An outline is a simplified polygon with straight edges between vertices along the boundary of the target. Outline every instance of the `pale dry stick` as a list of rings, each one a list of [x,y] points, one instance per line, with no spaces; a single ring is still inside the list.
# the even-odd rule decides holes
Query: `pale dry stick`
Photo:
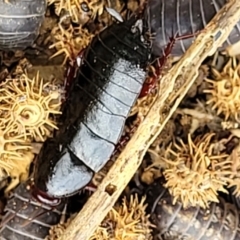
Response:
[[[88,240],[113,206],[125,188],[140,165],[145,152],[159,134],[195,80],[198,74],[198,69],[207,56],[212,55],[217,49],[227,38],[234,26],[239,21],[240,15],[240,0],[231,0],[223,7],[213,19],[199,35],[196,40],[180,60],[161,80],[160,93],[153,104],[146,117],[140,125],[135,133],[106,176],[96,191],[89,199],[83,208],[73,220],[62,235],[61,240]],[[165,102],[171,93],[169,104],[174,100],[174,105],[165,116],[160,116],[160,112],[164,112],[164,106]],[[113,187],[114,191],[110,194],[108,192],[109,187]],[[173,92],[175,85],[177,89],[176,92]],[[185,84],[181,86],[182,82]]]

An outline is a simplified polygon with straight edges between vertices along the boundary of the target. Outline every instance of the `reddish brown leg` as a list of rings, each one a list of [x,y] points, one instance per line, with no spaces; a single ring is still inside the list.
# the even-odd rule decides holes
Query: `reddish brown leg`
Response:
[[[182,40],[190,38],[199,34],[199,32],[195,32],[197,33],[182,36],[178,36],[178,34],[177,33],[174,37],[170,37],[169,40],[170,40],[164,51],[164,52],[163,56],[157,59],[153,62],[153,66],[154,70],[151,74],[150,72],[145,82],[140,93],[139,98],[141,98],[147,95],[152,92],[156,88],[158,79],[164,66],[166,65],[168,56],[171,54],[173,48],[176,41],[178,40]],[[113,154],[113,155],[117,153],[115,152],[121,151],[121,150],[127,143],[130,139],[132,134],[134,133],[137,127],[133,127],[130,132],[122,136],[117,145]]]
[[[131,128],[130,131],[121,136],[120,140],[118,142],[112,155],[113,157],[117,152],[121,152],[122,150],[126,145],[130,139],[132,135],[133,135],[137,128],[140,122],[140,121],[136,123],[135,123],[134,127]]]
[[[174,46],[176,41],[181,40],[187,39],[195,36],[200,33],[199,32],[195,32],[197,33],[180,36],[179,37],[177,33],[174,37],[170,37],[169,39],[170,41],[166,47],[164,51],[164,53],[162,57],[156,59],[153,63],[153,67],[155,70],[155,72],[150,74],[149,75],[144,83],[141,91],[139,96],[140,98],[145,96],[152,92],[156,87],[157,85],[157,80],[159,77],[163,68],[166,64],[168,56],[170,55]]]
[[[69,62],[67,68],[64,80],[64,88],[66,92],[65,97],[66,100],[69,95],[69,93],[70,87],[76,74],[76,72],[78,68],[81,64],[81,62],[84,52],[85,49],[81,50],[77,56],[78,57],[74,57],[75,60],[73,62]]]

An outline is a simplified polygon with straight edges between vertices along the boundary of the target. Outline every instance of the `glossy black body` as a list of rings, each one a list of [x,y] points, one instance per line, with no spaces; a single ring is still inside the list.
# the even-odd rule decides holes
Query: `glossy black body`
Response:
[[[164,49],[169,42],[169,38],[174,36],[178,33],[179,36],[189,35],[203,29],[205,25],[209,23],[210,21],[221,8],[226,4],[227,0],[149,0],[147,7],[145,11],[145,20],[147,21],[149,28],[154,35],[153,44],[153,52],[155,56],[162,56]],[[172,51],[172,55],[181,56],[191,45],[194,38],[192,37],[187,39],[177,41]],[[240,16],[239,18],[239,22],[232,31],[227,40],[222,47],[235,43],[240,40]]]
[[[157,226],[153,230],[154,239],[168,240],[171,239],[179,239],[220,240],[236,240],[240,239],[240,217],[238,209],[235,205],[226,202],[223,198],[219,197],[219,203],[211,203],[209,209],[202,209],[199,207],[191,207],[187,209],[183,209],[182,204],[178,201],[174,206],[172,203],[173,199],[167,189],[163,188],[159,181],[152,184],[147,190],[146,194],[147,198],[146,202],[148,206],[147,210],[150,215],[151,222]]]
[[[0,50],[9,50],[24,49],[27,47],[31,46],[37,37],[46,12],[46,0],[0,0]]]
[[[139,20],[134,16],[128,20],[122,23],[115,23],[101,32],[93,40],[84,53],[81,67],[79,68],[77,76],[69,90],[68,98],[63,105],[62,109],[63,113],[59,123],[59,130],[55,132],[54,138],[49,139],[45,142],[35,165],[34,178],[35,184],[38,189],[50,196],[60,198],[72,195],[89,183],[94,173],[99,171],[106,163],[110,158],[121,135],[125,124],[125,121],[140,92],[146,76],[146,68],[149,62],[151,49],[138,28],[133,26],[138,24]]]
[[[49,234],[49,230],[51,226],[58,224],[64,211],[63,212],[65,204],[63,202],[56,207],[57,208],[52,209],[47,205],[42,204],[37,201],[33,199],[29,186],[30,181],[25,183],[20,184],[13,192],[13,196],[9,199],[5,208],[6,213],[3,218],[1,223],[0,234],[0,240],[42,240]]]

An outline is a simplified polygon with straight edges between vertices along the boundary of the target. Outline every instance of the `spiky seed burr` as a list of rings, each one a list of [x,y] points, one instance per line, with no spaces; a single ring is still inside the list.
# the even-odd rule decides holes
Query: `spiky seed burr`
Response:
[[[166,167],[163,172],[166,182],[165,187],[168,188],[173,197],[173,205],[179,200],[183,203],[183,207],[194,206],[199,206],[204,208],[208,207],[210,202],[218,202],[218,191],[227,192],[225,188],[229,179],[231,162],[228,158],[228,154],[222,153],[215,153],[214,149],[214,145],[211,141],[214,135],[210,133],[192,140],[190,134],[188,136],[188,143],[186,144],[182,141],[180,141],[180,145],[174,143],[173,147],[168,148],[166,156],[162,160],[166,163]]]

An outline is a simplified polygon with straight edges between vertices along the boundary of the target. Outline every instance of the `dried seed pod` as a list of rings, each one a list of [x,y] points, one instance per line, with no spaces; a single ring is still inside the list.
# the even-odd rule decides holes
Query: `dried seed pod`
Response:
[[[6,124],[6,128],[15,134],[24,134],[26,140],[29,136],[37,141],[40,139],[40,141],[44,141],[44,139],[50,135],[51,131],[55,128],[57,128],[53,120],[51,120],[51,115],[56,114],[61,114],[61,112],[59,111],[61,103],[61,93],[57,91],[49,92],[48,85],[49,87],[50,83],[44,83],[42,78],[41,80],[38,73],[35,78],[31,79],[24,74],[17,79],[10,79],[1,85],[0,96],[2,114],[4,114],[4,118],[2,117],[1,123]]]
[[[240,233],[239,212],[235,205],[226,202],[221,197],[218,204],[214,203],[210,203],[210,209],[206,210],[202,209],[199,207],[191,207],[187,209],[184,209],[182,204],[177,201],[175,205],[171,204],[173,200],[167,189],[163,188],[159,183],[156,182],[147,189],[147,196],[148,210],[151,214],[151,221],[156,227],[153,231],[154,239],[169,240],[193,240],[197,239],[218,240],[235,240],[240,239]]]
[[[209,98],[207,102],[212,108],[213,110],[217,110],[217,115],[223,114],[225,119],[225,120],[229,120],[230,117],[240,123],[240,107],[239,103],[240,99],[240,65],[237,59],[234,57],[229,59],[229,60],[221,72],[220,72],[215,69],[211,69],[214,76],[214,80],[210,79],[205,79],[205,81],[211,84],[210,88],[203,91],[209,95]]]
[[[41,204],[33,199],[31,195],[30,188],[31,181],[26,182],[26,183],[19,185],[13,193],[12,199],[9,199],[5,209],[7,211],[3,219],[1,224],[0,235],[0,240],[33,240],[31,239],[37,240],[44,239],[48,235],[50,227],[56,224],[58,224],[64,211],[66,205],[63,203],[58,206],[53,210],[48,206]]]
[[[200,136],[192,140],[190,134],[188,136],[188,143],[186,144],[182,141],[180,141],[180,145],[176,144],[176,143],[166,151],[166,157],[162,158],[162,161],[166,162],[167,166],[163,172],[166,182],[165,187],[167,187],[174,198],[174,204],[178,199],[182,202],[184,207],[193,206],[200,206],[204,208],[208,207],[210,202],[218,202],[218,191],[227,192],[225,188],[231,172],[231,162],[228,158],[228,155],[222,151],[216,150],[217,143],[212,142],[212,137],[215,135],[211,133]]]
[[[228,187],[232,190],[230,191],[233,199],[235,198],[234,203],[236,200],[239,201],[240,201],[240,200],[237,200],[240,196],[240,142],[232,151],[231,155],[230,156],[230,161],[232,162],[231,167],[230,169],[232,173],[229,178],[228,183]]]
[[[145,210],[147,206],[145,203],[146,198],[144,197],[139,201],[137,196],[132,195],[129,202],[126,198],[123,198],[123,201],[121,205],[116,205],[108,214],[104,220],[101,224],[96,230],[93,236],[88,240],[143,240],[147,239],[150,240],[152,239],[151,232],[151,224],[149,220],[149,215],[147,215]]]

